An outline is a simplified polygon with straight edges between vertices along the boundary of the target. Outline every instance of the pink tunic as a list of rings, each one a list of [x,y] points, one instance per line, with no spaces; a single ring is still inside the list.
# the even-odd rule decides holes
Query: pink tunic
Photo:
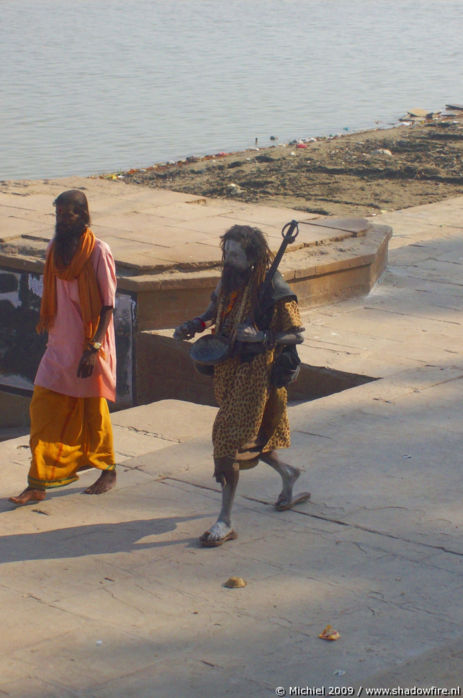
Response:
[[[47,347],[39,366],[34,383],[49,390],[74,397],[103,397],[114,402],[116,398],[116,359],[114,325],[112,317],[101,349],[98,353],[97,360],[92,375],[86,378],[77,378],[77,369],[85,344],[83,324],[81,313],[77,280],[67,281],[57,279],[57,311],[53,326],[49,331]],[[103,305],[115,307],[116,278],[114,260],[109,246],[97,238],[91,257],[91,262],[94,267]]]

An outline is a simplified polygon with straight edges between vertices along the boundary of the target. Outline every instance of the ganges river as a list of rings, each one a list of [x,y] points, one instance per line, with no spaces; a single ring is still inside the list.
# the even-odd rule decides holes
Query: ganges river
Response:
[[[271,143],[387,126],[416,106],[431,111],[443,110],[446,103],[463,103],[463,12],[460,0],[0,0],[2,14],[0,50],[1,79],[0,180],[96,174],[222,151],[232,151]]]

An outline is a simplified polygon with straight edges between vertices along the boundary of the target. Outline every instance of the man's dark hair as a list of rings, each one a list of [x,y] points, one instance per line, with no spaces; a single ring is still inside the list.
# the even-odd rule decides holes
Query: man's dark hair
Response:
[[[72,205],[76,213],[78,213],[83,224],[87,227],[90,223],[89,207],[86,195],[81,190],[68,190],[63,192],[55,199],[54,203],[55,207],[61,205]]]
[[[56,223],[55,232],[54,253],[54,257],[57,267],[66,267],[70,264],[78,246],[78,240],[84,233],[90,223],[90,216],[87,198],[83,192],[79,190],[69,190],[60,194],[53,203],[57,207],[64,206],[72,208],[74,214],[77,214],[78,219],[71,224],[61,221]]]
[[[225,243],[229,240],[233,240],[240,243],[246,253],[248,260],[252,263],[253,273],[253,295],[257,293],[260,286],[264,280],[266,272],[271,263],[273,256],[263,232],[259,228],[246,225],[234,225],[221,236],[221,247],[224,260],[224,251]]]

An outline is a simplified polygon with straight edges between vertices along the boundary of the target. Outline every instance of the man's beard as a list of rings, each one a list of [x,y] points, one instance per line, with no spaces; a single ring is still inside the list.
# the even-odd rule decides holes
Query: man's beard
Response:
[[[240,270],[228,264],[223,265],[222,278],[222,288],[225,294],[229,294],[233,291],[237,290],[244,286],[249,280],[251,273],[251,269]]]
[[[56,223],[55,230],[55,260],[58,266],[68,266],[70,263],[78,246],[79,240],[87,226],[80,220],[75,223],[70,225],[66,223]]]

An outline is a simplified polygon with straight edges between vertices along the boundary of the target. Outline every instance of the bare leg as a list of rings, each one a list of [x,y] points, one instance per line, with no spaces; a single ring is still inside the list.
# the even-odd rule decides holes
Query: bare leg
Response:
[[[235,539],[237,536],[232,528],[231,517],[231,512],[235,494],[239,478],[239,465],[232,458],[215,459],[215,471],[214,475],[216,479],[222,486],[222,506],[217,520],[200,538],[200,542],[203,547],[216,547],[229,540]]]
[[[84,494],[100,494],[104,493],[108,491],[114,487],[116,483],[116,470],[110,471],[103,471],[95,483],[84,490]]]
[[[34,501],[42,501],[46,498],[46,493],[44,489],[39,489],[28,487],[21,493],[17,496],[13,496],[9,498],[9,501],[15,504],[19,505],[23,505],[29,502]]]
[[[272,467],[282,477],[282,489],[275,503],[275,508],[282,510],[289,509],[293,504],[310,498],[310,494],[306,492],[295,499],[293,497],[293,487],[300,475],[301,470],[280,460],[276,451],[262,453],[259,458]]]

